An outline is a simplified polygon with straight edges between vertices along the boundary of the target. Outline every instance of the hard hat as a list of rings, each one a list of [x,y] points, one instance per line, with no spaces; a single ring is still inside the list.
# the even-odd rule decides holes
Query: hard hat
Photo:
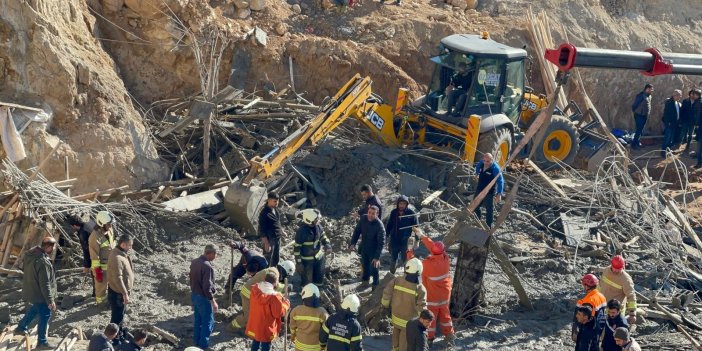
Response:
[[[304,209],[304,210],[297,212],[296,215],[297,218],[302,220],[303,223],[310,225],[314,224],[317,220],[321,219],[321,214],[319,210],[315,209]]]
[[[420,260],[416,258],[412,258],[405,263],[405,273],[414,274],[421,274],[422,272],[423,266]]]
[[[597,286],[599,283],[599,279],[593,274],[585,274],[581,279],[581,283],[586,286],[593,287]]]
[[[435,241],[437,242],[433,242],[433,244],[431,248],[431,253],[434,255],[439,255],[443,254],[445,250],[445,246],[443,242],[439,241]]]
[[[342,309],[347,309],[353,313],[358,313],[361,304],[359,299],[357,295],[356,294],[352,294],[345,297],[341,305]]]
[[[201,351],[203,350],[199,348],[194,346],[191,346],[186,348],[185,347],[184,351]]]
[[[304,286],[304,287],[301,292],[301,296],[303,299],[314,296],[316,297],[320,297],[320,292],[317,286],[311,283]]]
[[[96,223],[99,227],[103,227],[106,224],[112,223],[113,222],[113,218],[111,214],[107,211],[102,211],[98,212],[95,219]]]
[[[614,269],[619,270],[624,269],[625,265],[625,261],[623,257],[621,255],[617,255],[613,257],[611,261],[611,267]]]
[[[288,277],[289,276],[290,277],[294,275],[295,271],[295,264],[293,261],[287,260],[282,262],[281,261],[280,265],[285,271]]]

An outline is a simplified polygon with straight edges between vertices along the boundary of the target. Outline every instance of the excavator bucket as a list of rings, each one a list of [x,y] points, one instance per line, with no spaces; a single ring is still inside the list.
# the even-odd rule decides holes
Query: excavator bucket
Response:
[[[224,197],[224,205],[226,210],[230,216],[230,220],[244,232],[248,234],[252,234],[256,233],[259,211],[265,203],[267,199],[267,189],[262,182],[253,180],[248,186],[236,182],[230,185]]]

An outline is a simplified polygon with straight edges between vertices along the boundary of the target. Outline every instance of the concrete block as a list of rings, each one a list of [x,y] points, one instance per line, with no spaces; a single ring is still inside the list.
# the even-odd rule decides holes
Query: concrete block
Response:
[[[405,172],[400,172],[400,194],[407,196],[419,196],[424,191],[428,190],[430,182],[427,180]]]
[[[265,47],[267,44],[267,34],[265,31],[258,27],[256,27],[254,31],[254,33],[253,37],[256,44]]]

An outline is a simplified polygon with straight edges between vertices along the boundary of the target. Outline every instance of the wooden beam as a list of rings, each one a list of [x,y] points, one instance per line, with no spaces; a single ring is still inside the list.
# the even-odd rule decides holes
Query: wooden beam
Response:
[[[565,198],[569,198],[568,197],[564,191],[555,183],[554,183],[552,179],[531,160],[528,160],[528,165],[532,167],[541,178],[546,182],[548,186],[558,193],[561,197]]]
[[[446,187],[443,187],[436,191],[435,191],[432,193],[421,202],[421,206],[426,206],[428,205],[441,195],[446,189]]]

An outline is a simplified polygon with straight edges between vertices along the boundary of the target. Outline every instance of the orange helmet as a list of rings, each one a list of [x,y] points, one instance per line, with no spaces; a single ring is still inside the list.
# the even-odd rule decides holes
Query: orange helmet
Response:
[[[621,255],[617,255],[613,257],[611,261],[611,267],[614,269],[619,270],[624,269],[625,265],[625,261],[623,257]]]
[[[585,274],[581,279],[581,283],[586,286],[593,287],[597,286],[599,283],[599,279],[593,274]]]

